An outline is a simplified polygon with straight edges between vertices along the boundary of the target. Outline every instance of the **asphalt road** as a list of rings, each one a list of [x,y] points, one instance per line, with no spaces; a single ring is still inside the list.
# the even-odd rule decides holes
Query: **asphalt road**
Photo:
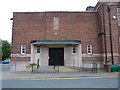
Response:
[[[52,79],[42,80],[3,80],[2,83],[2,87],[5,88],[118,88],[118,78],[116,77],[117,78],[113,77],[115,78],[90,78],[74,79],[54,79],[50,80]]]

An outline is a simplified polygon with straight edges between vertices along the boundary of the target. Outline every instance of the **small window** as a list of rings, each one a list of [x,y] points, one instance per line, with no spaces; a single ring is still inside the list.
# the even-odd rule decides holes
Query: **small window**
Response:
[[[118,15],[118,24],[120,27],[120,8],[117,9]]]
[[[54,30],[58,30],[59,28],[59,18],[58,17],[54,17],[53,22],[53,26]]]
[[[40,53],[40,46],[37,46],[37,53]]]
[[[92,54],[92,45],[87,45],[87,54]]]
[[[72,54],[75,54],[76,52],[76,46],[73,46],[72,49]]]
[[[21,45],[21,54],[26,54],[26,45]]]

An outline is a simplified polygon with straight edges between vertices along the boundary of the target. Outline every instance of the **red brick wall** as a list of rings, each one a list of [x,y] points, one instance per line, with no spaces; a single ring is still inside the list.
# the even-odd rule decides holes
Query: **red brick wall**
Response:
[[[13,49],[12,47],[12,53],[15,54],[17,53],[20,54],[20,45],[27,45],[27,53],[30,53],[30,50],[31,46],[30,41],[35,40],[40,40],[45,39],[45,13],[40,14],[42,13],[14,13],[13,28],[13,32],[12,45]]]
[[[47,39],[45,40],[68,40],[68,36],[67,25],[67,13],[63,12],[65,13],[46,13],[46,36],[43,36]],[[53,18],[55,17],[59,17],[59,29],[58,30],[54,30],[53,25]],[[56,33],[58,34],[55,34]]]
[[[78,13],[72,12],[74,13],[68,13],[65,12],[61,13],[14,13],[14,18],[13,29],[14,27],[13,34],[13,47],[12,52],[13,54],[18,53],[20,54],[20,45],[24,44],[27,45],[27,53],[30,53],[30,41],[35,40],[81,40],[82,42],[83,49],[83,53],[86,53],[86,46],[87,44],[91,44],[93,45],[94,53],[99,53],[98,46],[99,48],[99,44],[98,31],[96,30],[100,29],[98,27],[97,17],[97,13],[87,13],[89,12]],[[59,30],[53,30],[53,17],[54,17],[57,16],[59,17]],[[54,34],[57,33],[57,35]]]
[[[12,61],[30,61],[30,58],[28,57],[14,57],[16,58],[12,57],[12,59],[11,57]]]
[[[100,54],[105,52],[104,49],[104,38],[102,34],[102,36],[98,36],[98,33],[103,32],[103,24],[102,5],[98,10],[98,12],[25,12],[17,12],[13,13],[13,23],[12,50],[12,54],[20,54],[20,46],[22,45],[26,45],[27,47],[27,54],[30,54],[31,52],[30,47],[31,49],[31,45],[30,41],[35,40],[81,40],[82,42],[82,53],[85,54],[87,53],[87,47],[85,47],[89,44],[93,45],[93,54]],[[113,47],[113,51],[114,53],[118,53],[118,30],[118,21],[117,19],[115,20],[112,19],[112,16],[117,16],[117,11],[116,11],[118,6],[112,6],[111,15],[112,31]],[[107,47],[107,52],[110,53],[110,43],[109,26],[108,13],[107,8],[107,4],[104,8],[105,16],[106,33]],[[59,17],[59,30],[54,30],[53,27],[53,17]],[[84,60],[87,59],[89,62],[89,59],[92,60],[98,60],[98,58],[83,58]],[[118,60],[118,58],[114,57],[115,60]],[[102,59],[101,59],[99,60],[104,60]]]
[[[92,61],[90,62],[96,61],[100,61],[104,59],[101,57],[83,57],[83,61]]]
[[[98,18],[100,26],[100,28],[99,32],[104,32],[104,28],[102,27],[104,27],[103,16],[103,6],[104,8],[104,15],[105,19],[104,17],[105,21],[106,33],[106,39],[107,53],[111,54],[109,53],[111,53],[110,40],[109,24],[108,14],[108,10],[107,9],[108,5],[107,4],[105,5],[101,5],[98,10]],[[118,30],[119,32],[118,25],[118,19],[117,18],[115,19],[112,18],[114,16],[118,17],[117,16],[117,8],[120,6],[116,5],[112,5],[111,14],[110,12],[111,16],[111,22],[112,32],[112,37],[113,41],[112,39],[113,47],[113,53],[117,53],[118,55],[118,49],[119,51],[118,45],[119,47],[118,42],[118,32],[119,34]],[[104,39],[104,35],[98,36],[100,37],[101,47],[100,45],[101,49],[101,52],[104,53],[105,53],[105,48]],[[114,59],[116,63],[116,59],[118,62],[118,57],[117,59],[114,55]],[[108,60],[111,60],[111,56],[108,56]]]

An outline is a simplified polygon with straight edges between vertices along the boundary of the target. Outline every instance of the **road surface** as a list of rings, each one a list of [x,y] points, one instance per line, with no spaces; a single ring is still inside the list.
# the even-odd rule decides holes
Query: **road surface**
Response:
[[[118,88],[118,78],[116,77],[112,77],[114,78],[88,78],[72,79],[73,78],[69,79],[53,79],[37,80],[3,80],[2,84],[3,88]]]

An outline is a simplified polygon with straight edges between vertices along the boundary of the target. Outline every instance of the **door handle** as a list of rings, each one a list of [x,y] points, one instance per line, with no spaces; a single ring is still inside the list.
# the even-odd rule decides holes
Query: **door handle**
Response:
[[[47,58],[50,59],[50,57]]]

